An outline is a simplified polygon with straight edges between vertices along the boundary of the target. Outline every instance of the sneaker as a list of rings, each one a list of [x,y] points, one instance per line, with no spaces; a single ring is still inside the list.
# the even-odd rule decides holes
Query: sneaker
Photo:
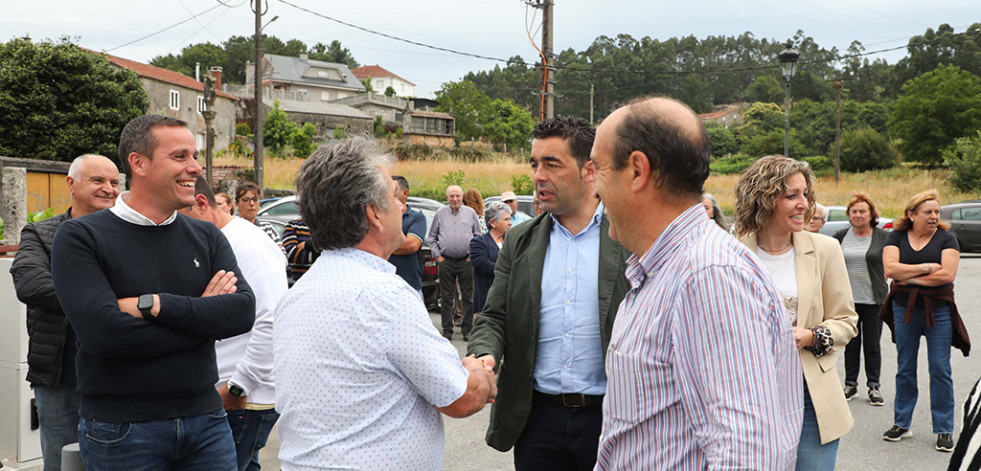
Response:
[[[940,433],[937,437],[936,450],[943,452],[952,452],[954,448],[954,443],[951,433]]]
[[[857,394],[857,386],[850,385],[846,385],[844,389],[844,394],[846,401],[851,401]]]
[[[452,333],[445,333],[444,332],[443,337],[451,341],[452,339]]]
[[[911,430],[897,425],[894,425],[888,430],[884,433],[883,440],[897,442],[904,438],[908,438],[913,436]],[[939,447],[939,440],[938,445]]]
[[[880,393],[879,388],[870,388],[868,395],[870,404],[874,406],[884,406],[884,400]]]
[[[470,334],[467,332],[462,334],[463,338],[463,339],[465,342],[469,341],[470,337]]]

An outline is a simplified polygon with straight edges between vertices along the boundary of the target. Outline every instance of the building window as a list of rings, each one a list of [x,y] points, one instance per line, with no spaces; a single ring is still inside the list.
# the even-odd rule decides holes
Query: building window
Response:
[[[324,101],[329,101],[331,100],[330,93],[329,91],[322,91],[321,94],[321,100]]]
[[[176,90],[170,90],[170,94],[169,105],[170,109],[175,110],[180,110],[180,92]]]
[[[308,91],[305,89],[298,89],[296,92],[296,99],[299,101],[308,101]]]
[[[384,91],[383,86],[384,88],[384,81],[382,80],[377,80],[376,79],[374,88],[376,93],[383,93]]]
[[[206,105],[204,97],[199,95],[198,97],[197,95],[197,109],[199,113],[203,113],[203,112],[207,111]]]

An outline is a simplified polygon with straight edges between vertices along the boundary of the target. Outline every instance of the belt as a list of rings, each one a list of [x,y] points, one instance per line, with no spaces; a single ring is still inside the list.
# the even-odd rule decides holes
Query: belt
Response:
[[[602,404],[604,396],[602,395],[589,395],[573,393],[561,394],[555,395],[543,393],[538,391],[534,391],[534,394],[551,401],[559,403],[566,407],[571,407],[575,408],[584,407]]]
[[[457,257],[452,257],[445,255],[443,255],[444,259],[455,261],[462,261],[466,260],[467,256],[456,258]]]

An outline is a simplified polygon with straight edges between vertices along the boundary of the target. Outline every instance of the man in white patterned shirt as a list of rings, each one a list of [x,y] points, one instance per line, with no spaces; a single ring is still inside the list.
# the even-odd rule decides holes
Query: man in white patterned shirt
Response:
[[[403,209],[396,195],[397,185],[389,176],[393,158],[368,139],[348,139],[333,147],[320,147],[303,165],[296,183],[303,219],[309,225],[312,242],[324,251],[278,306],[274,331],[274,371],[276,379],[276,403],[281,415],[278,428],[281,439],[280,457],[284,471],[334,469],[385,470],[439,470],[443,462],[444,437],[441,413],[453,417],[466,417],[482,409],[496,394],[494,373],[471,356],[460,361],[457,350],[436,330],[415,291],[400,277],[387,259],[404,241],[401,225]]]
[[[613,112],[599,127],[591,156],[597,172],[596,193],[602,198],[610,220],[610,235],[633,253],[625,273],[633,286],[619,308],[606,358],[608,382],[597,469],[659,469],[682,470],[727,469],[785,470],[793,467],[802,420],[802,372],[790,326],[778,295],[760,262],[745,247],[707,218],[700,202],[703,184],[709,173],[710,146],[703,127],[689,108],[669,98],[641,99]]]

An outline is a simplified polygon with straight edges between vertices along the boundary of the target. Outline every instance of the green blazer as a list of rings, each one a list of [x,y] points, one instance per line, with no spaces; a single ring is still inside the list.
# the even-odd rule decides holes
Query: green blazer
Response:
[[[477,317],[468,346],[468,355],[493,355],[499,368],[497,380],[498,394],[492,408],[486,442],[492,447],[503,452],[511,449],[521,434],[530,412],[533,389],[533,377],[538,339],[542,273],[553,222],[550,216],[544,214],[512,228],[507,234],[496,263],[494,281],[488,293],[483,312]],[[630,285],[625,276],[626,260],[631,253],[609,237],[609,223],[604,215],[601,223],[600,258],[598,278],[599,321],[604,357],[609,343],[616,313]]]

